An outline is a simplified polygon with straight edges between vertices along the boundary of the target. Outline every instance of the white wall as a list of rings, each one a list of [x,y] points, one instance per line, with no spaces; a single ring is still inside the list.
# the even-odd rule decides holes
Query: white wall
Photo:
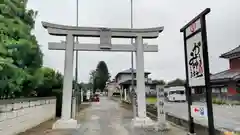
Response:
[[[113,96],[111,95],[115,92],[120,92],[118,88],[117,90],[117,86],[119,86],[115,83],[109,83],[107,86],[108,92],[108,96]]]
[[[131,74],[123,74],[119,75],[119,77],[117,78],[117,82],[120,83],[125,81],[130,80],[132,79]]]
[[[41,123],[53,118],[55,118],[56,108],[56,99],[53,97],[47,98],[37,98],[33,99],[33,98],[26,99],[6,100],[0,100],[0,135],[14,135],[32,128],[40,124]]]

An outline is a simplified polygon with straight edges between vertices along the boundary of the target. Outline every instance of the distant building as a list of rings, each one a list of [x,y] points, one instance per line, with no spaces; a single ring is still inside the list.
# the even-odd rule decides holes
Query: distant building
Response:
[[[211,81],[213,89],[213,93],[226,93],[229,95],[236,95],[239,91],[240,93],[240,44],[238,47],[232,50],[221,55],[220,58],[224,58],[229,60],[229,69],[212,75],[211,77]]]
[[[131,90],[132,78],[132,69],[128,69],[118,73],[115,77],[116,82],[119,86],[121,93],[121,94],[125,101],[126,100],[130,102],[130,98],[129,94]],[[157,83],[154,82],[147,76],[152,73],[148,72],[145,72],[145,90],[146,94],[155,95],[156,95],[156,89],[158,88]],[[134,83],[134,87],[133,87],[136,92],[136,71],[137,70],[133,69]]]
[[[234,99],[240,99],[239,92],[240,94],[240,44],[239,46],[232,50],[221,55],[220,58],[228,59],[229,61],[229,69],[226,70],[218,73],[213,74],[210,76],[212,91],[213,95],[220,96],[225,96],[230,97]],[[196,94],[200,94],[204,92],[204,90],[202,89],[195,89],[194,92]]]
[[[106,87],[108,91],[108,96],[113,96],[113,93],[120,93],[120,90],[115,80],[108,82]]]

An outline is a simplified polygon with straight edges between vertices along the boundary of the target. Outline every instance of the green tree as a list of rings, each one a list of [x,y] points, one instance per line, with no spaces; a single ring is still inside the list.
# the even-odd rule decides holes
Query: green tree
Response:
[[[23,96],[30,96],[34,89],[38,85],[35,83],[39,83],[39,79],[35,78],[39,76],[35,76],[36,72],[42,65],[42,59],[43,55],[40,48],[38,44],[35,36],[31,33],[34,27],[35,23],[35,18],[37,14],[35,11],[26,9],[27,0],[1,0],[0,3],[0,82],[3,84],[0,89],[1,97],[6,98],[16,97]]]
[[[176,86],[184,86],[185,84],[185,80],[182,80],[178,78],[174,80],[167,83],[167,87]]]
[[[40,69],[40,71],[43,76],[43,80],[42,82],[36,89],[37,96],[43,97],[44,96],[51,96],[52,91],[58,82],[57,83],[56,73],[53,69],[46,67],[44,67]]]
[[[167,83],[163,80],[154,80],[151,82],[161,85],[165,85]]]
[[[94,74],[93,84],[94,86],[94,93],[96,89],[101,89],[99,90],[103,91],[106,85],[106,83],[109,79],[110,78],[110,74],[109,74],[107,66],[105,62],[104,61],[100,61],[98,64]]]
[[[91,70],[89,74],[90,75],[89,82],[92,83],[94,82],[94,78],[95,78],[97,72],[95,71],[97,70]]]

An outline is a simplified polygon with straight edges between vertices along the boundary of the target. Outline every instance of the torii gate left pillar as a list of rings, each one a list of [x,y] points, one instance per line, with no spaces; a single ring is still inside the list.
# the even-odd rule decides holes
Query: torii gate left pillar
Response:
[[[135,29],[113,28],[89,27],[80,27],[59,25],[45,22],[42,21],[43,27],[47,29],[50,35],[61,36],[66,36],[66,43],[57,43],[53,42],[49,43],[49,49],[54,50],[66,50],[65,53],[64,78],[63,87],[62,110],[62,115],[61,119],[56,122],[53,126],[53,128],[63,129],[66,128],[78,128],[77,121],[71,118],[71,104],[72,92],[73,58],[73,50],[86,51],[111,51],[132,52],[136,52],[136,56],[137,84],[137,91],[138,112],[138,116],[133,121],[134,126],[141,126],[148,125],[148,122],[151,121],[146,115],[145,87],[144,70],[144,57],[143,52],[158,52],[158,45],[143,45],[143,38],[158,38],[159,33],[163,31],[163,27],[150,28],[144,29]],[[100,37],[100,44],[82,44],[74,43],[74,36],[87,37]],[[136,38],[136,44],[132,45],[127,45],[121,44],[111,45],[111,38]]]

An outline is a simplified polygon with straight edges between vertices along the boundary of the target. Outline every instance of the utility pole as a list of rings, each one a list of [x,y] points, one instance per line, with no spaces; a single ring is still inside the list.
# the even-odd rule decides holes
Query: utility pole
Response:
[[[76,85],[75,88],[77,88],[78,78],[78,50],[76,50],[76,61],[75,74]],[[78,20],[79,7],[79,5],[78,1],[80,0],[76,0],[76,7],[77,5],[76,10],[76,26],[78,27],[79,26],[78,22],[79,18]],[[76,37],[76,43],[80,42],[78,41],[78,37]]]
[[[76,63],[75,67],[76,65],[75,70],[75,82],[76,82],[74,87],[75,91],[76,92],[78,85],[77,87],[78,81],[78,50],[76,50]],[[76,25],[78,28],[78,17],[79,7],[78,9],[79,5],[78,0],[76,0]],[[77,112],[79,108],[78,107],[78,105],[80,101],[80,104],[82,99],[79,100],[79,97],[74,97],[77,98],[74,100],[77,100],[76,104],[76,108]],[[76,37],[76,43],[78,43],[78,37]],[[80,91],[80,97],[81,99],[81,89]],[[72,105],[73,107],[73,103],[72,101]],[[78,116],[78,112],[76,113]],[[78,96],[79,96],[79,94],[77,94]]]
[[[133,62],[134,64],[133,59],[133,53],[135,52],[131,52],[131,74],[132,78],[131,83],[131,93],[132,97],[131,95],[132,100],[133,114],[133,118],[137,117],[136,116],[136,104],[135,106],[136,102],[135,104],[136,93],[134,89],[134,77],[135,79],[134,74],[134,69]],[[131,0],[131,28],[133,28],[133,0]],[[133,46],[133,39],[131,39],[131,43]],[[136,75],[136,72],[135,73]]]
[[[77,83],[78,81],[78,50],[76,50],[76,61],[75,74],[75,79]],[[76,25],[78,28],[78,14],[79,10],[78,5],[78,0],[76,0],[76,7],[77,5],[76,10]],[[78,43],[78,37],[76,37],[76,43]],[[75,88],[77,88],[76,86]]]

